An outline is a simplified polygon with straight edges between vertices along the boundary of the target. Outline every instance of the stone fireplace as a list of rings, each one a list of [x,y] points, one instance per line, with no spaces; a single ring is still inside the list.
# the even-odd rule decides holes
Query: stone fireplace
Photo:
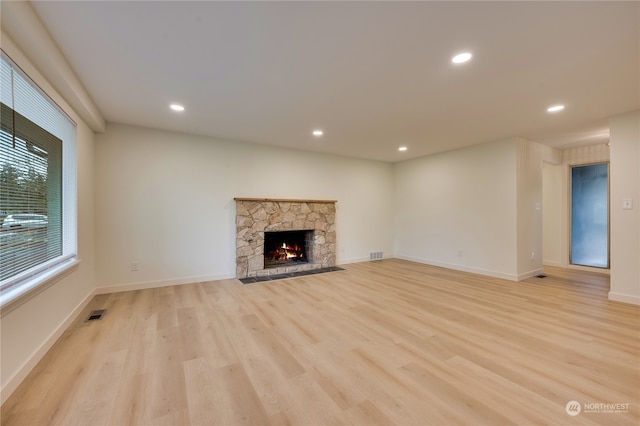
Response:
[[[301,200],[277,199],[235,198],[236,204],[236,278],[258,277],[311,270],[335,266],[336,254],[335,200]]]

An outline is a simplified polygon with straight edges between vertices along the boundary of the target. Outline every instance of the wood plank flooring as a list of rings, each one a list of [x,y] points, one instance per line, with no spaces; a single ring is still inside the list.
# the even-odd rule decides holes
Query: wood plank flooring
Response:
[[[344,266],[344,271],[250,285],[231,280],[102,295],[95,298],[2,407],[1,425],[511,425],[637,425],[640,421],[640,308],[606,300],[610,281],[604,275],[546,267],[547,279],[534,278],[516,283],[392,259]],[[82,322],[91,310],[109,309],[102,321]],[[575,399],[583,411],[571,417],[564,407]],[[619,404],[618,411],[601,404]]]

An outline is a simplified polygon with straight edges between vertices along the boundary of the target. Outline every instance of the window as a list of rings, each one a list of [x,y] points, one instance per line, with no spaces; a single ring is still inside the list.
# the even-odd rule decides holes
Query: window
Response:
[[[2,51],[0,70],[0,241],[0,304],[5,304],[43,283],[48,278],[75,262],[76,252],[75,137],[75,125]]]

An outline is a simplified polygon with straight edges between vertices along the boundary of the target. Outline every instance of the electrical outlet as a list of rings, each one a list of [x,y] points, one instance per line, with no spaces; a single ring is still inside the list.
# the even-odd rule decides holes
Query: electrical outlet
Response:
[[[132,261],[130,265],[130,268],[132,272],[136,272],[140,270],[140,266],[138,261]]]
[[[531,252],[531,259],[532,261],[535,260],[535,252]]]

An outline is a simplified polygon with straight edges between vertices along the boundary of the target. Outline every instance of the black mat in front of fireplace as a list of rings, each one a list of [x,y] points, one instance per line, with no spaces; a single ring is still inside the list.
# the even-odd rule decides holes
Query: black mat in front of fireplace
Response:
[[[251,277],[239,279],[243,284],[250,284],[277,280],[302,276],[311,275],[328,272],[340,271],[345,269],[335,266],[334,267],[330,267],[311,270],[280,274],[272,275],[269,276]]]

